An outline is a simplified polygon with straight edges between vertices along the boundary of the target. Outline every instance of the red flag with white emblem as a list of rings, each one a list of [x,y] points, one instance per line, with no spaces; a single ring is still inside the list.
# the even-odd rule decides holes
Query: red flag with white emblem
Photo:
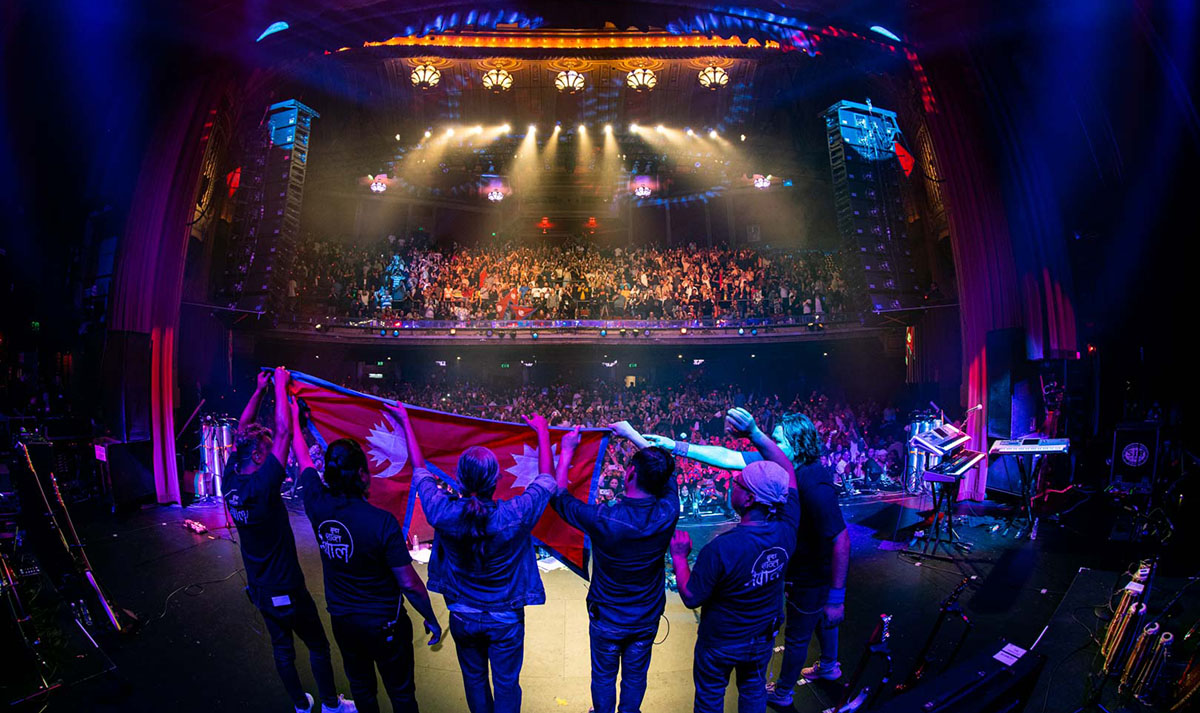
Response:
[[[292,372],[294,393],[309,410],[309,428],[322,447],[339,438],[352,438],[364,448],[373,480],[369,493],[369,502],[396,515],[410,543],[414,535],[426,542],[434,536],[411,486],[412,468],[403,429],[387,406],[397,403],[347,389],[300,372]],[[537,441],[535,432],[526,425],[451,414],[405,404],[415,433],[432,474],[456,487],[456,464],[461,453],[470,446],[485,446],[493,451],[500,463],[500,475],[494,498],[502,500],[518,495],[537,475]],[[586,578],[587,545],[583,533],[568,525],[548,506],[531,533],[547,550],[575,572]],[[569,473],[569,492],[584,502],[594,502],[609,434],[608,429],[585,429]],[[551,429],[551,441],[556,464],[563,429]]]

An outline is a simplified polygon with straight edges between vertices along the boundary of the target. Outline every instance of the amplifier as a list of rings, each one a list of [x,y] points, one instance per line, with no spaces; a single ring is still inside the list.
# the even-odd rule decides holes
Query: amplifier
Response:
[[[1013,713],[1024,710],[1045,661],[1044,655],[1001,641],[987,647],[978,655],[924,682],[920,686],[897,697],[877,709],[877,713]]]

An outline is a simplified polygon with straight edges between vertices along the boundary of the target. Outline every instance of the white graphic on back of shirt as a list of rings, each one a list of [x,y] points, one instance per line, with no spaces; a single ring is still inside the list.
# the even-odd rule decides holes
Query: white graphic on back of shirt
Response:
[[[341,522],[334,520],[326,520],[319,524],[316,531],[319,547],[326,558],[333,560],[339,560],[348,563],[353,553],[353,540],[348,528]]]
[[[528,487],[539,474],[538,469],[538,449],[530,447],[526,444],[522,445],[523,450],[521,454],[513,453],[512,456],[516,464],[505,471],[512,474],[516,477],[512,487],[523,488]],[[557,466],[557,445],[552,447],[552,459]]]
[[[225,501],[229,508],[232,519],[238,524],[247,524],[248,520],[249,514],[244,508],[239,494],[236,490],[227,490],[225,493]]]
[[[372,462],[372,469],[379,471],[374,473],[374,477],[388,478],[399,474],[408,460],[408,450],[404,434],[391,422],[390,418],[385,417],[385,422],[374,424],[367,436],[367,454]]]
[[[758,587],[779,579],[786,568],[788,557],[786,550],[780,547],[771,547],[762,551],[752,567],[750,581],[746,583],[745,587]]]

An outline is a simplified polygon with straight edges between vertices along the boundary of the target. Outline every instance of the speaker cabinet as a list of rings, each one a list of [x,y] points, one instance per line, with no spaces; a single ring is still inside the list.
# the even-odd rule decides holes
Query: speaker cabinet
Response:
[[[1149,423],[1127,423],[1118,425],[1114,431],[1113,447],[1111,457],[1110,484],[1122,490],[1143,493],[1151,493],[1155,482],[1159,440],[1159,428],[1157,424]]]

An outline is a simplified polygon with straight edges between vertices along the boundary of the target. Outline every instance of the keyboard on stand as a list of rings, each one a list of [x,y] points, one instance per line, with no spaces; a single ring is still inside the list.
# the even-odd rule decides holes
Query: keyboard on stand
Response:
[[[1065,438],[1051,438],[1030,437],[1025,438],[1006,440],[999,440],[993,443],[989,451],[990,455],[1030,455],[1065,454],[1069,452],[1069,440]]]
[[[912,437],[911,443],[916,446],[936,456],[943,457],[970,441],[970,436],[952,424],[943,424],[932,429],[918,434]]]

